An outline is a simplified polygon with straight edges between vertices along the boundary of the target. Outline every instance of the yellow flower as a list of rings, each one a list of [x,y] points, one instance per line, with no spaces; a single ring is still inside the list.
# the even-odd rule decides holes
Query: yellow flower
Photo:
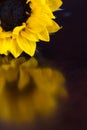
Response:
[[[31,56],[33,56],[35,52],[36,48],[36,42],[38,42],[41,40],[49,42],[50,41],[49,34],[57,31],[61,28],[60,27],[56,22],[54,22],[55,17],[53,13],[56,9],[60,7],[62,3],[61,0],[22,0],[5,0],[7,1],[2,1],[0,4],[0,54],[4,54],[7,55],[10,53],[12,53],[14,57],[18,57],[23,51]]]
[[[19,59],[14,59],[7,57],[4,58],[0,57],[0,120],[20,123],[23,122],[36,121],[33,119],[36,119],[37,115],[41,117],[41,118],[46,117],[50,118],[51,117],[56,114],[56,109],[60,108],[62,103],[60,99],[65,99],[67,95],[67,93],[64,86],[65,79],[62,74],[58,71],[49,67],[42,67],[40,66],[35,58],[32,58],[26,61],[27,60],[23,57],[17,58]]]

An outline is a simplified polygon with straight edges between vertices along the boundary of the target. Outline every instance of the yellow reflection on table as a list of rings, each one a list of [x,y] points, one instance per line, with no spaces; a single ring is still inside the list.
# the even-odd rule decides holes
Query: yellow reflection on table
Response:
[[[7,57],[0,57],[0,119],[5,121],[18,122],[22,122],[33,121],[36,117],[37,116],[45,116],[43,117],[50,116],[55,110],[57,106],[58,108],[58,99],[60,99],[60,97],[64,97],[63,98],[67,96],[67,93],[63,85],[65,81],[65,80],[62,74],[58,71],[49,67],[40,67],[37,60],[35,58],[31,58],[28,60],[27,60],[23,57],[17,58],[19,59],[14,59]]]

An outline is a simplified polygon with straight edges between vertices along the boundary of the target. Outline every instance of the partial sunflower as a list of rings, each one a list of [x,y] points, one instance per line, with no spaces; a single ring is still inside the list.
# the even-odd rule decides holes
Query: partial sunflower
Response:
[[[61,6],[62,3],[61,0],[1,0],[0,3],[0,54],[4,54],[7,55],[10,53],[12,53],[14,57],[18,57],[23,51],[29,55],[32,56],[34,55],[36,48],[36,42],[38,42],[39,40],[48,41],[46,42],[50,41],[49,34],[57,31],[60,29],[60,26],[55,22],[52,20],[56,18],[55,17],[53,14],[54,11]]]

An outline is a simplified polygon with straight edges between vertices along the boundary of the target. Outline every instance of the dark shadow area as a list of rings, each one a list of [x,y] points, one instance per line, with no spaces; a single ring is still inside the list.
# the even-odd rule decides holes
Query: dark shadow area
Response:
[[[69,61],[67,62],[74,60],[72,61],[78,62],[82,62],[86,63],[87,55],[87,44],[86,40],[87,30],[87,20],[86,16],[87,8],[87,1],[85,0],[81,1],[83,0],[64,0],[64,3],[62,7],[60,8],[64,9],[62,11],[58,11],[54,13],[57,17],[56,21],[60,24],[59,25],[63,26],[63,28],[59,31],[56,33],[51,35],[51,42],[49,43],[43,43],[45,44],[39,43],[38,51],[39,50],[41,52],[44,57],[48,59],[53,60],[60,62]]]

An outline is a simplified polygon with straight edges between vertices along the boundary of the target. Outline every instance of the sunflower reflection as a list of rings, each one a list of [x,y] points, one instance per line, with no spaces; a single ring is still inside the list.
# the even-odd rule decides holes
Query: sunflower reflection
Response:
[[[57,96],[57,100],[61,98],[59,97],[65,97],[67,94],[66,90],[64,89],[63,84],[65,80],[61,73],[56,70],[51,69],[53,68],[45,67],[40,67],[38,64],[37,60],[34,58],[27,60],[23,57],[17,59],[13,59],[8,57],[3,57],[5,58],[0,57],[0,118],[7,121],[14,121],[18,122],[27,121],[31,121],[37,116],[49,116],[53,113],[56,108],[57,104],[56,98]]]

